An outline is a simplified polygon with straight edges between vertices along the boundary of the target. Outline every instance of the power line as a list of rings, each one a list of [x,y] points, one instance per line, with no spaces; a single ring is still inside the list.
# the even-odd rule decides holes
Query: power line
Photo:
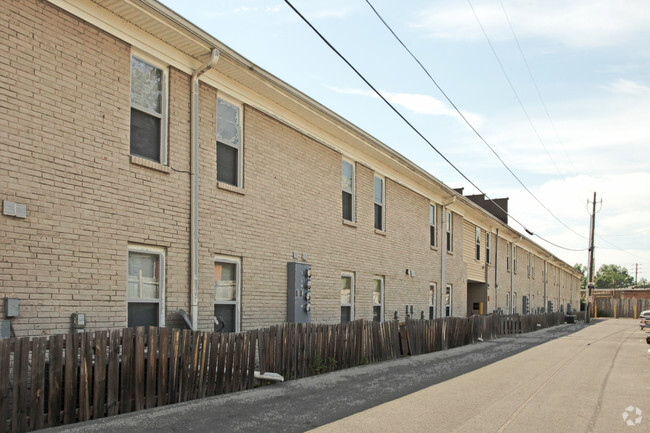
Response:
[[[467,0],[470,7],[489,46],[499,65],[501,70],[505,77],[512,91],[532,129],[552,162],[557,171],[566,183],[566,178],[560,170],[541,137],[535,126],[534,126],[530,117],[507,73],[503,64],[500,59],[479,18],[470,0]]]
[[[519,183],[541,206],[559,222],[568,229],[577,235],[585,239],[585,237],[574,230],[562,221],[549,210],[528,188],[503,160],[500,156],[463,114],[460,110],[447,94],[436,81],[428,70],[406,45],[371,3],[369,0],[365,1],[383,24],[400,44],[409,54],[420,67],[463,120],[484,144],[488,147],[501,163]],[[556,246],[563,248],[548,241],[544,239],[547,242]],[[565,248],[572,251],[583,251],[581,250],[576,250]]]
[[[289,0],[284,0],[287,5],[308,25],[329,48],[354,71],[361,80],[381,99],[390,107],[392,111],[396,114],[423,140],[446,162],[471,185],[484,195],[487,199],[491,201],[502,211],[507,214],[509,214],[497,204],[459,169],[440,151],[396,108],[346,59],[310,22],[307,18],[302,15],[291,3]],[[519,221],[511,215],[509,215],[512,220],[516,222],[528,232],[532,235],[535,235],[529,230]],[[551,211],[544,206],[547,211]]]
[[[551,117],[544,99],[541,94],[540,90],[534,77],[525,55],[509,18],[509,16],[503,4],[503,0],[500,0],[500,4],[507,22],[527,70],[535,89],[544,109],[546,115],[551,125],[557,139],[563,149],[564,153],[573,169],[574,173],[578,173],[570,157],[553,121]]]

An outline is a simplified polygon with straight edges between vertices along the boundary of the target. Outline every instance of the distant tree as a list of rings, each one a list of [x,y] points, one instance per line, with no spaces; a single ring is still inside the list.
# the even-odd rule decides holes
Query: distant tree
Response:
[[[581,264],[578,263],[573,266],[577,271],[581,273],[582,277],[581,278],[580,286],[582,290],[586,289],[587,283],[587,277],[586,275],[587,271],[587,267]]]
[[[597,272],[595,279],[595,286],[598,288],[621,288],[630,286],[634,284],[634,280],[626,268],[613,264],[608,265],[602,265]]]
[[[587,267],[584,265],[579,264],[581,263],[575,263],[577,264],[573,265],[573,269],[574,269],[582,274],[582,277],[580,277],[580,289],[582,289],[583,290],[587,288]]]
[[[638,283],[638,288],[647,288],[648,286],[648,280],[644,278],[641,278]]]

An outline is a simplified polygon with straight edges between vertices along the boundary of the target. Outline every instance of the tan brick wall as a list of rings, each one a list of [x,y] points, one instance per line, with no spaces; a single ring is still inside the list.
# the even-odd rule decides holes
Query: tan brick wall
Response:
[[[130,157],[130,45],[40,0],[0,1],[0,31],[4,40],[0,52],[0,198],[27,205],[27,219],[0,216],[0,296],[20,298],[20,316],[12,321],[18,336],[68,332],[71,312],[85,312],[89,330],[126,326],[127,251],[130,244],[163,248],[166,259],[164,300],[167,325],[180,325],[176,310],[190,311],[189,275],[190,137],[190,76],[176,69],[169,67],[168,166]],[[453,316],[467,315],[467,270],[463,258],[463,216],[453,213],[453,253],[447,253],[442,245],[444,215],[438,215],[438,248],[429,246],[429,199],[413,191],[395,179],[385,178],[386,231],[378,233],[374,230],[373,182],[374,172],[368,161],[355,163],[356,223],[344,224],[341,217],[341,154],[250,106],[243,106],[243,189],[223,188],[216,183],[216,102],[220,89],[200,85],[199,328],[212,329],[214,268],[215,256],[234,257],[241,261],[241,326],[245,330],[286,321],[287,262],[294,261],[293,252],[304,253],[313,267],[313,322],[334,324],[340,320],[340,273],[351,272],[355,274],[355,318],[372,319],[372,281],[377,275],[385,278],[385,319],[391,319],[395,310],[403,320],[406,305],[413,305],[417,316],[428,313],[429,283],[436,283],[438,316],[443,312],[442,258],[445,254],[445,283],[453,285]],[[527,279],[521,250],[518,276],[514,279],[519,303],[524,290],[537,290]],[[509,289],[509,273],[499,270],[499,291]],[[505,242],[499,241],[500,263],[505,270]]]
[[[126,259],[129,242],[167,248],[167,311],[187,306],[188,194],[188,174],[159,171],[129,162],[130,46],[42,1],[22,0],[0,2],[0,28],[9,48],[0,50],[0,121],[3,125],[0,137],[1,198],[27,205],[27,219],[2,216],[2,241],[0,245],[0,293],[20,299],[20,317],[12,321],[18,335],[65,332],[70,329],[70,314],[75,311],[86,312],[89,329],[104,329],[126,325]],[[170,102],[169,161],[175,168],[188,170],[188,112],[188,78],[170,71],[170,92],[176,96]]]

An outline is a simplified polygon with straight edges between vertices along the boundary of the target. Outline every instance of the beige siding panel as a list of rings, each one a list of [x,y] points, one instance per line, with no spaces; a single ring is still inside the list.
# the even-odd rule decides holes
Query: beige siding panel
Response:
[[[464,260],[467,266],[468,279],[474,281],[485,282],[484,242],[485,232],[481,229],[481,260],[477,261],[475,258],[476,251],[475,234],[476,225],[464,220],[463,225],[463,242]]]

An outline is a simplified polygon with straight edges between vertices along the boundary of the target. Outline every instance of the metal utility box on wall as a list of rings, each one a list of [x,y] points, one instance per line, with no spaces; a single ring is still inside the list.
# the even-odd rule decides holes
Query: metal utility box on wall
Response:
[[[18,317],[19,315],[19,299],[15,298],[4,298],[5,304],[5,316],[8,318]]]
[[[295,262],[289,262],[287,266],[288,275],[287,310],[287,318],[288,322],[297,323],[311,323],[311,295],[312,273],[310,264]]]

